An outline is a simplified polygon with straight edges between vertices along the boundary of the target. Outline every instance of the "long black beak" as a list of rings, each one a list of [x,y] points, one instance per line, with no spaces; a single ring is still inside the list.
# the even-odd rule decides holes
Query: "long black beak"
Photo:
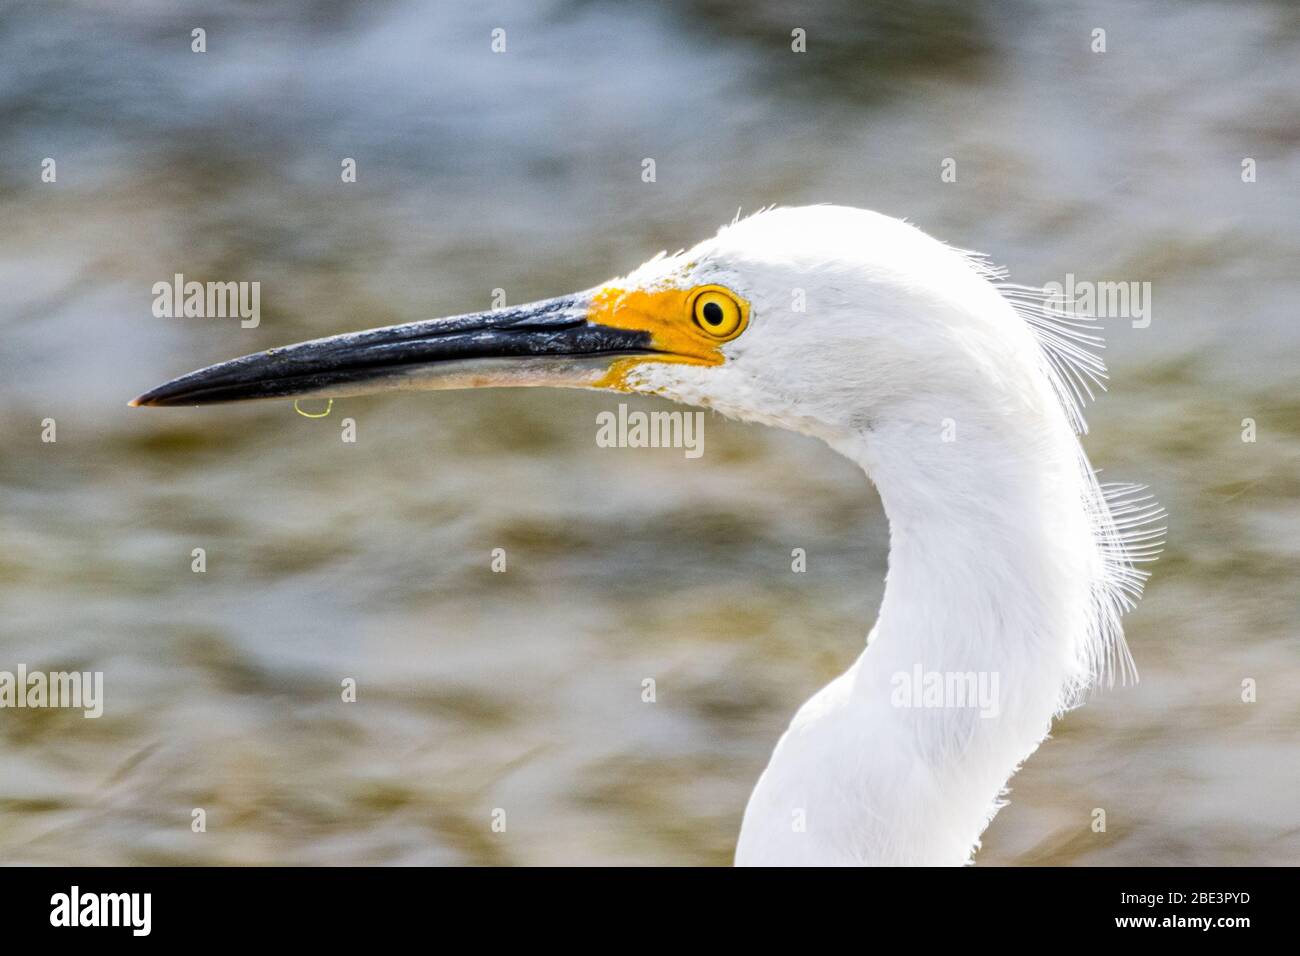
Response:
[[[128,403],[133,406],[201,405],[259,399],[298,397],[340,397],[390,389],[454,388],[496,385],[540,385],[584,387],[594,384],[616,358],[654,353],[648,332],[604,326],[589,322],[590,297],[582,293],[519,306],[333,336],[245,356],[195,371],[146,392]]]

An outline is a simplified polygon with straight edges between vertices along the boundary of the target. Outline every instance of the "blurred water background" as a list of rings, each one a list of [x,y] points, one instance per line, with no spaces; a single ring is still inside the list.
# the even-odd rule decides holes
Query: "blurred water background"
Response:
[[[128,410],[130,396],[199,365],[303,338],[491,306],[494,287],[514,303],[594,285],[766,203],[842,202],[905,217],[950,243],[987,252],[1023,283],[1084,279],[1152,282],[1152,324],[1106,321],[1113,388],[1090,411],[1089,453],[1108,479],[1147,481],[1170,512],[1169,547],[1127,632],[1143,682],[1100,694],[1066,719],[1012,783],[1011,801],[987,832],[979,864],[1296,863],[1300,858],[1300,648],[1297,643],[1300,233],[1300,9],[1290,2],[700,2],[248,3],[0,4],[0,594],[0,668],[104,670],[107,712],[0,711],[0,863],[728,863],[747,794],[794,709],[858,654],[882,591],[887,532],[876,496],[856,469],[813,440],[708,418],[705,454],[595,447],[595,415],[619,399],[595,393],[512,391],[384,396],[336,402],[331,418],[304,420],[285,402],[199,409]],[[152,316],[152,284],[180,272],[190,279],[262,282],[262,322]],[[807,549],[808,573],[790,573],[791,548]],[[341,158],[357,159],[358,182],[340,183]],[[342,678],[359,681],[359,702],[340,702]],[[57,159],[57,184],[40,183],[42,158]],[[357,444],[340,442],[341,418],[357,420]],[[489,572],[494,547],[507,549],[508,573]],[[939,182],[944,157],[957,159],[958,182]],[[57,444],[40,442],[42,418],[57,420]],[[206,29],[208,53],[190,52],[192,28]],[[1242,157],[1258,161],[1258,182],[1241,182]],[[207,810],[208,833],[191,833],[193,807]],[[1258,703],[1240,702],[1245,677],[1258,680]],[[807,54],[790,52],[793,28],[807,30]],[[1107,809],[1107,832],[1090,832],[1093,807]],[[656,678],[658,703],[641,702],[643,678]],[[207,549],[207,573],[190,571],[194,547]],[[506,834],[489,829],[495,807],[508,810]],[[656,159],[657,183],[641,182],[642,158]],[[1107,30],[1107,53],[1090,51],[1093,28]],[[490,52],[495,27],[506,29],[507,53]],[[1242,443],[1242,419],[1256,420],[1258,441]]]

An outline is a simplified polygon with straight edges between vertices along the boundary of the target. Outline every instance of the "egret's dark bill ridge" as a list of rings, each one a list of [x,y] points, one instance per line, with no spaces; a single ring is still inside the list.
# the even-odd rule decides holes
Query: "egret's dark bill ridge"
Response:
[[[594,324],[588,321],[589,300],[584,296],[564,296],[527,305],[344,334],[260,352],[204,368],[172,380],[132,400],[132,406],[197,405],[326,394],[332,390],[353,393],[436,365],[498,359],[613,357],[654,353],[648,332]]]

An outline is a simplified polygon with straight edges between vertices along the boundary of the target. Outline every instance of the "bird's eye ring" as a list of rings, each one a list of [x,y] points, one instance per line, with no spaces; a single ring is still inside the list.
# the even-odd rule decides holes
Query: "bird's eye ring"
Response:
[[[691,299],[691,312],[696,325],[711,337],[720,339],[732,338],[742,331],[747,317],[747,308],[730,291],[718,286],[704,286],[694,292]]]

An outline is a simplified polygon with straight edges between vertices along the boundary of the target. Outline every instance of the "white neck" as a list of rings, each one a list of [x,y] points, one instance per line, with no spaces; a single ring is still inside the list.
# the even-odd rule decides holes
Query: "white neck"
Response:
[[[970,417],[947,442],[937,418],[926,413],[897,425],[832,439],[832,446],[865,468],[880,492],[890,527],[889,568],[884,598],[866,649],[852,667],[804,705],[777,747],[747,807],[736,856],[738,864],[963,864],[969,860],[1009,778],[1038,745],[1082,676],[1080,643],[1088,634],[1097,556],[1078,443],[1062,416]]]

